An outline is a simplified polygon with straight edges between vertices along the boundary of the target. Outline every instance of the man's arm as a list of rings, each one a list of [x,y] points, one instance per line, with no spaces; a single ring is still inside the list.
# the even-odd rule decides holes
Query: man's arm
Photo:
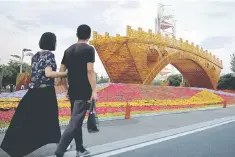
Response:
[[[67,75],[68,74],[64,71],[65,72],[59,72],[53,71],[51,67],[49,67],[49,66],[45,68],[45,76],[49,78],[55,78],[62,77],[66,77]]]
[[[87,56],[86,61],[87,59],[87,71],[88,79],[92,89],[92,93],[91,97],[89,101],[94,100],[96,101],[97,100],[96,85],[96,76],[94,68],[95,56],[95,49],[92,47],[87,53],[86,51]]]
[[[68,58],[67,50],[65,50],[61,63],[60,70],[58,71],[62,72],[65,72],[67,70]],[[65,90],[68,91],[68,89],[67,78],[60,78],[59,83],[61,83]]]
[[[60,80],[62,85],[65,89],[66,90],[68,90],[67,78],[59,78],[62,80]],[[61,64],[59,72],[66,72],[67,68],[64,64]]]
[[[89,62],[88,64],[87,62],[87,69],[88,79],[92,89],[92,93],[96,93],[96,75],[94,69],[94,63]]]

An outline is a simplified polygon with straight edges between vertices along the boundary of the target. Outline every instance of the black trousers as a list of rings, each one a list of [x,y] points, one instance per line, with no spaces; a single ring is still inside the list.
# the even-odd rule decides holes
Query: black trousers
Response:
[[[74,138],[76,146],[76,150],[79,151],[81,146],[83,146],[83,138],[82,127],[81,125],[81,129],[77,130],[81,132],[77,134],[76,133]],[[70,98],[71,108],[71,117],[72,115],[73,110],[74,106],[74,103],[75,101],[71,99]],[[82,112],[82,117],[81,117],[83,122],[83,119],[84,121],[85,115],[83,116],[83,113],[87,114],[86,113],[86,112],[88,108],[87,104],[83,109],[86,110],[86,111]]]
[[[75,139],[76,146],[76,150],[79,151],[80,151],[82,146],[83,146],[82,129],[83,122],[86,114],[86,112],[88,109],[88,104],[86,101],[80,100],[71,100],[71,104],[72,112],[70,121],[63,134],[58,145],[55,153],[61,155],[63,155],[66,150],[66,149],[73,139]]]

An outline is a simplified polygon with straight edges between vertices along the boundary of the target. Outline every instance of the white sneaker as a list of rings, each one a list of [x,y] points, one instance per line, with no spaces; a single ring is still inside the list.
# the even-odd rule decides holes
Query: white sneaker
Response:
[[[81,151],[77,152],[77,153],[76,157],[86,157],[90,155],[90,151],[86,150],[83,152],[79,152]]]
[[[66,150],[67,151],[71,150],[72,149],[72,145],[69,145]]]

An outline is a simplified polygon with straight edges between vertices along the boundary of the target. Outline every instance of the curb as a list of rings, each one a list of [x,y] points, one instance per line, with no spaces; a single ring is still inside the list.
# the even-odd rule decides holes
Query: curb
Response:
[[[139,114],[131,115],[131,117],[136,118],[146,117],[153,116],[158,116],[172,114],[177,114],[193,112],[199,111],[214,110],[221,109],[224,107],[222,106],[218,106],[216,107],[199,108],[195,109],[189,109],[177,111],[162,112],[158,113],[151,113]],[[117,120],[121,120],[125,119],[125,115],[121,116],[120,116],[105,118],[99,118],[99,122],[110,121]],[[60,125],[62,127],[67,126],[69,122],[70,121],[64,121],[66,122],[61,122]],[[231,104],[233,105],[229,105],[225,108],[228,108],[235,107],[235,104]],[[86,124],[87,122],[87,120],[84,120],[83,124]]]

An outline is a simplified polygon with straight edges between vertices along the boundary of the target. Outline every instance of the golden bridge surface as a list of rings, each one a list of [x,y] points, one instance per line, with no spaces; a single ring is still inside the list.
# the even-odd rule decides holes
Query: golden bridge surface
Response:
[[[145,32],[139,27],[137,31],[133,29],[128,25],[126,31],[126,36],[121,36],[118,34],[114,37],[110,36],[109,33],[105,33],[105,35],[101,35],[96,32],[93,33],[93,39],[90,43],[94,45],[101,60],[107,72],[111,82],[116,83],[143,84],[150,84],[156,76],[163,68],[169,64],[172,64],[183,76],[186,82],[192,87],[198,87],[216,89],[221,71],[223,68],[222,61],[217,58],[206,50],[203,49],[193,43],[188,43],[188,40],[184,41],[180,38],[179,40],[174,37],[170,37],[152,33],[152,29]]]

